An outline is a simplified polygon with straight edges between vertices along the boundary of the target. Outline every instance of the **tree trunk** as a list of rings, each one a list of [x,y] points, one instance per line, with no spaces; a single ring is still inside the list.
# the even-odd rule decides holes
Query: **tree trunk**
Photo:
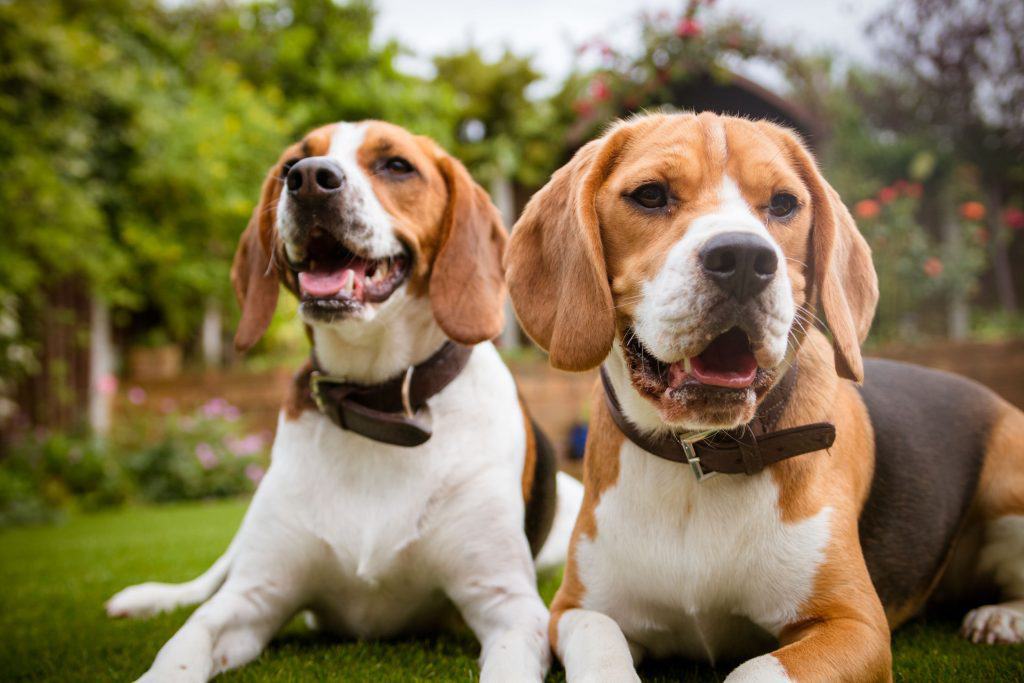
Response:
[[[515,213],[514,196],[512,181],[506,176],[502,175],[497,177],[492,181],[490,189],[491,198],[498,209],[507,229],[511,230],[516,217]],[[502,348],[509,349],[518,347],[520,343],[520,334],[518,325],[510,299],[506,297],[504,307],[505,321],[503,329],[499,337],[499,343]]]
[[[998,185],[992,183],[987,187],[986,198],[986,207],[987,223],[990,236],[990,253],[994,274],[997,296],[1002,309],[1008,313],[1015,313],[1017,309],[1017,304],[1012,267],[1008,252],[1009,242],[1009,236],[1001,222],[1002,190]]]

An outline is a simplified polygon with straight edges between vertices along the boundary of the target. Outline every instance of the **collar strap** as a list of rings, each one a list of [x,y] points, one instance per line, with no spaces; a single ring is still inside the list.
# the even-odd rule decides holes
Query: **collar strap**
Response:
[[[695,434],[643,433],[627,419],[622,411],[604,367],[601,366],[601,376],[607,407],[615,424],[629,440],[642,449],[656,456],[670,461],[689,464],[699,482],[718,473],[753,475],[775,463],[799,455],[832,447],[835,437],[835,426],[825,421],[771,432],[779,419],[795,383],[796,367],[792,368],[762,402],[757,415],[750,423],[734,430],[705,432]]]
[[[373,385],[360,385],[324,373],[314,357],[307,377],[299,380],[308,383],[308,394],[319,411],[340,428],[354,432],[373,440],[398,446],[411,447],[425,443],[432,435],[430,415],[425,409],[428,400],[449,385],[464,370],[473,348],[448,341],[428,359],[384,383]]]

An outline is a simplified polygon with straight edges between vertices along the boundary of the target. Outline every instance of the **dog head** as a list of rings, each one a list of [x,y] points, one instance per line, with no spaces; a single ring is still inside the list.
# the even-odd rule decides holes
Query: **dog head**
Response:
[[[868,247],[837,194],[821,176],[811,155],[792,133],[774,124],[708,114],[649,115],[617,124],[601,138],[585,145],[531,200],[513,232],[506,260],[509,291],[524,329],[549,352],[552,365],[567,370],[589,369],[607,360],[610,375],[636,390],[633,397],[619,396],[628,413],[649,415],[641,426],[698,429],[732,428],[752,420],[757,404],[785,372],[809,325],[821,315],[831,332],[838,375],[859,381],[863,375],[860,345],[868,331],[877,299],[877,283]]]
[[[232,279],[242,311],[234,346],[243,352],[258,340],[272,320],[281,283],[299,299],[301,319],[314,331],[333,328],[355,330],[386,326],[396,310],[414,305],[450,339],[469,345],[495,337],[501,330],[504,289],[501,260],[506,238],[500,216],[484,191],[475,184],[464,167],[431,140],[382,121],[331,124],[317,129],[286,149],[267,174],[259,202],[240,241],[232,269]]]

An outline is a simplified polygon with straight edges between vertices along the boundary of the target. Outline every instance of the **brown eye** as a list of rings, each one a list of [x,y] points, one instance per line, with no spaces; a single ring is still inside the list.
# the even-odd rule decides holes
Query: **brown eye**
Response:
[[[783,192],[773,194],[768,209],[770,214],[777,218],[786,218],[793,214],[798,206],[798,202],[795,196],[789,193]]]
[[[302,159],[296,158],[292,158],[285,162],[282,166],[280,174],[280,178],[286,178],[292,167]]]
[[[396,156],[386,160],[384,164],[384,169],[394,175],[406,175],[413,172],[414,168],[408,161],[401,157]]]
[[[668,199],[666,190],[661,184],[655,183],[647,183],[639,187],[628,195],[635,202],[644,208],[653,209],[665,207]]]

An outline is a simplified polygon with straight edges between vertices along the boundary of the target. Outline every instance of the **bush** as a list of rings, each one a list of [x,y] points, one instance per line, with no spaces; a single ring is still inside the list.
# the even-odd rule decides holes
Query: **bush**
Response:
[[[233,496],[252,492],[264,474],[270,435],[265,433],[247,433],[238,418],[238,409],[221,399],[215,399],[186,415],[173,410],[157,413],[139,408],[130,409],[107,439],[65,433],[35,434],[14,445],[0,464],[0,527],[17,524],[53,521],[66,509],[94,510],[120,505],[128,501],[161,502]]]

